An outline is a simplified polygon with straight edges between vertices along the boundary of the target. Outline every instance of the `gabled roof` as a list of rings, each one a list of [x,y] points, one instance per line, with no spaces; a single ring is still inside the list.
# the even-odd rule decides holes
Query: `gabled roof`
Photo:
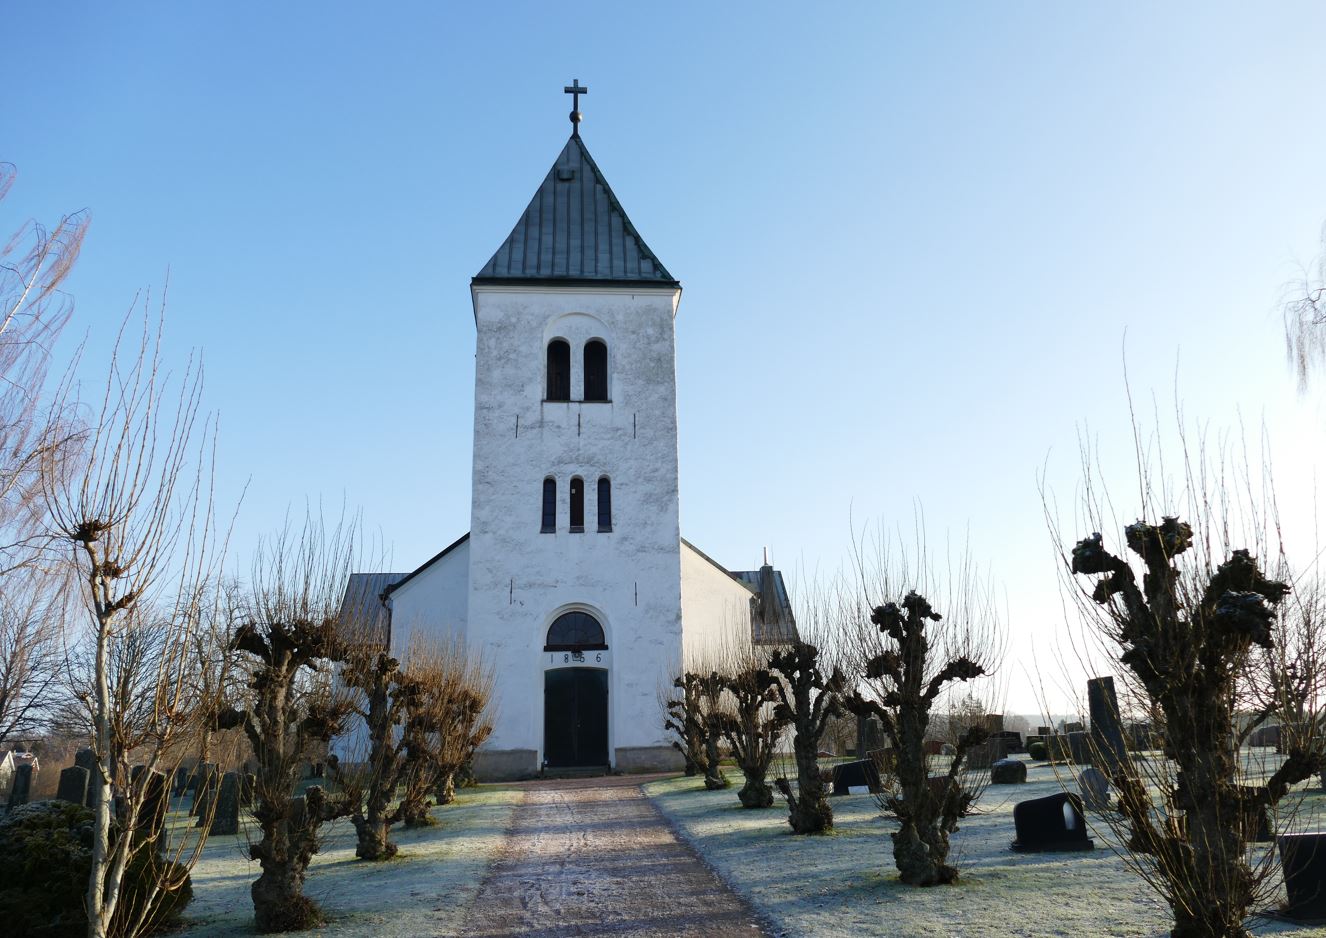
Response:
[[[473,283],[554,282],[601,284],[620,283],[680,286],[639,235],[577,134],[573,134],[507,239],[474,279]]]
[[[753,639],[756,644],[780,644],[796,642],[800,640],[790,600],[781,572],[766,564],[756,571],[734,571],[730,574],[737,580],[754,589],[757,594],[752,616]]]

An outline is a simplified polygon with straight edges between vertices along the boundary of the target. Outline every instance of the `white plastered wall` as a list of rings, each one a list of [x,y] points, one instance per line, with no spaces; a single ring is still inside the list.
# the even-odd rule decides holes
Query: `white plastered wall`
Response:
[[[751,607],[752,591],[689,544],[684,541],[681,545],[683,640],[684,666],[686,670],[707,669],[728,650],[751,645]]]
[[[405,653],[412,635],[421,634],[432,640],[446,641],[454,637],[464,638],[468,645],[471,641],[467,631],[470,558],[469,541],[464,541],[391,593],[390,598],[392,618],[391,649],[398,658]]]

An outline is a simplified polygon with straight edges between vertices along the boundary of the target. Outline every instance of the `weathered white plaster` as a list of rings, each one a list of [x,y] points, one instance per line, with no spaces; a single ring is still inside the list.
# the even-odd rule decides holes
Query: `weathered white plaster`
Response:
[[[752,590],[684,540],[681,547],[683,642],[683,663],[685,670],[706,670],[715,666],[724,653],[735,648],[750,647]]]
[[[467,539],[392,591],[389,598],[392,620],[391,648],[394,655],[401,656],[407,650],[411,636],[418,632],[438,641],[445,641],[453,637],[468,638],[468,616],[470,544]]]
[[[609,648],[609,754],[621,747],[666,747],[658,697],[682,651],[681,546],[679,533],[674,318],[680,291],[674,288],[527,287],[475,285],[473,293],[477,334],[474,456],[467,640],[481,648],[496,670],[499,704],[490,750],[535,750],[542,758],[544,645],[547,628],[562,609],[591,608],[607,632]],[[582,403],[584,344],[595,337],[608,343],[610,403]],[[571,402],[545,402],[546,342],[561,337],[571,343]],[[551,475],[557,482],[557,525],[554,533],[540,533],[542,480]],[[569,531],[569,482],[574,475],[585,479],[585,532]],[[596,482],[605,474],[612,482],[613,532],[598,532]]]

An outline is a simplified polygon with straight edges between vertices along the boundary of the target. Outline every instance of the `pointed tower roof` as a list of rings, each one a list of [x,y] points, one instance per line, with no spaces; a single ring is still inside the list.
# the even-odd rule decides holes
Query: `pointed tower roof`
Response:
[[[561,283],[601,285],[615,283],[646,284],[675,287],[679,285],[641,238],[577,134],[572,135],[507,239],[475,277],[473,283]]]

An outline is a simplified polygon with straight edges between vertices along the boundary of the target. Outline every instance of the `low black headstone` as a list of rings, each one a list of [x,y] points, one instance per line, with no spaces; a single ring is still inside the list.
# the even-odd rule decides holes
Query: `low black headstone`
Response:
[[[1055,852],[1086,851],[1094,849],[1094,843],[1088,836],[1080,798],[1074,794],[1061,792],[1046,797],[1020,802],[1013,808],[1016,839],[1010,844],[1013,850],[1021,852]]]
[[[172,793],[174,797],[180,797],[188,790],[191,774],[189,769],[183,766],[180,766],[175,769],[173,776],[173,788]]]
[[[1293,920],[1308,923],[1319,923],[1326,919],[1326,834],[1321,833],[1283,834],[1278,839],[1278,843],[1287,895],[1284,916]]]
[[[7,809],[11,811],[16,807],[28,803],[30,797],[33,768],[32,763],[25,763],[17,767],[14,774],[7,803]]]
[[[990,784],[1014,784],[1025,783],[1027,778],[1027,766],[1022,760],[1014,759],[1001,759],[992,763],[990,770]]]
[[[834,795],[849,795],[852,788],[865,789],[872,793],[880,792],[881,788],[879,774],[874,764],[869,759],[838,764],[834,769],[832,790]]]
[[[241,790],[240,795],[242,807],[248,807],[254,804],[257,781],[257,777],[255,773],[251,772],[244,772],[241,777]]]
[[[1021,733],[1017,731],[1003,731],[991,734],[993,739],[1001,739],[1007,741],[1007,752],[1012,753],[1024,752],[1025,750]]]
[[[239,820],[241,793],[240,774],[232,771],[225,774],[221,780],[216,798],[216,804],[210,828],[210,835],[231,835],[239,833]],[[204,819],[200,816],[199,822],[200,826]]]
[[[88,770],[82,766],[75,765],[66,768],[61,771],[57,787],[56,799],[84,806],[88,798],[89,776]]]
[[[1063,729],[1063,733],[1067,734],[1075,732],[1084,732],[1086,728],[1081,722],[1065,722]]]

